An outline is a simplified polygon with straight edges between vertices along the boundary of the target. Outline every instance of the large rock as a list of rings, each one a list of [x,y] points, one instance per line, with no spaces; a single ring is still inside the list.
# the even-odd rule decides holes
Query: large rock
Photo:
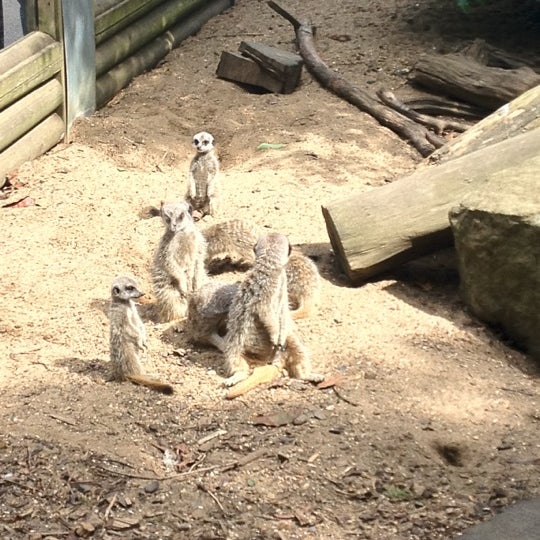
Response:
[[[450,211],[450,220],[457,253],[463,297],[470,309],[482,320],[500,327],[521,346],[536,358],[540,360],[540,155],[490,178],[481,189],[470,193],[460,206]]]

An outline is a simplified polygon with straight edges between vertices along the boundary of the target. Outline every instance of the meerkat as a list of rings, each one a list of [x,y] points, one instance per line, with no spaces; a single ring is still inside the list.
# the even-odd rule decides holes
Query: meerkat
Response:
[[[258,239],[263,233],[263,229],[257,225],[249,223],[240,219],[234,219],[211,225],[202,231],[207,243],[207,247],[206,266],[209,273],[218,273],[228,266],[245,270],[253,266],[255,259],[254,247]]]
[[[309,257],[297,252],[292,252],[285,267],[287,279],[287,284],[289,305],[293,319],[298,319],[312,316],[315,313],[320,294],[321,284],[321,278],[317,266]]]
[[[207,278],[204,264],[206,253],[206,242],[200,231],[196,228],[192,216],[192,208],[190,204],[184,201],[162,203],[160,213],[165,227],[165,231],[155,251],[152,267],[152,276],[154,293],[162,322],[172,321],[184,318],[186,314],[189,294],[202,286]]]
[[[223,352],[225,341],[224,337],[227,330],[227,320],[232,300],[239,290],[240,282],[228,283],[218,281],[213,281],[206,284],[189,296],[187,318],[185,329],[189,339],[194,342],[212,345]]]
[[[253,266],[255,259],[254,247],[258,239],[263,233],[263,228],[239,219],[234,219],[209,226],[203,232],[207,245],[206,268],[209,273],[217,273],[227,266],[245,270]],[[298,252],[292,252],[286,265],[288,296],[293,319],[299,319],[313,315],[320,293],[320,276],[316,265],[310,258]]]
[[[196,150],[196,154],[191,161],[189,171],[189,178],[186,199],[201,216],[210,215],[215,217],[219,209],[221,198],[221,186],[219,174],[219,161],[214,146],[214,138],[210,133],[204,132],[200,132],[195,135],[192,142],[193,146]]]
[[[291,249],[287,236],[277,233],[270,233],[258,239],[255,249],[255,263],[241,284],[232,301],[227,321],[227,331],[224,342],[224,367],[227,377],[224,381],[224,386],[232,386],[248,378],[250,369],[245,355],[285,369],[290,377],[316,382],[323,380],[323,376],[312,371],[309,355],[295,331],[288,304],[286,271],[285,269]]]
[[[146,331],[134,301],[143,296],[134,279],[127,276],[121,276],[114,279],[111,286],[111,301],[109,314],[110,318],[110,358],[112,369],[112,379],[119,381],[126,381],[145,386],[153,390],[167,394],[173,394],[173,386],[144,376],[142,372],[141,357],[146,348]]]

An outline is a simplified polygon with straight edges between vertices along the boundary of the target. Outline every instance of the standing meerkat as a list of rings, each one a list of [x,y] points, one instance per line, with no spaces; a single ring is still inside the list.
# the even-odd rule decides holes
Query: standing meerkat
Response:
[[[109,314],[110,318],[110,359],[112,367],[112,379],[119,381],[126,381],[145,386],[153,390],[167,394],[173,394],[173,386],[144,376],[142,372],[141,357],[146,348],[146,332],[145,327],[138,313],[134,300],[144,295],[138,288],[136,282],[132,277],[120,276],[113,280],[111,288],[111,301]]]
[[[252,267],[255,261],[254,247],[258,239],[263,233],[263,228],[239,219],[235,219],[214,224],[206,228],[203,232],[207,245],[206,268],[211,273],[216,273],[223,270],[228,265],[242,269],[246,269]],[[308,317],[314,314],[319,297],[321,285],[320,275],[314,262],[308,257],[298,252],[292,252],[287,262],[286,266],[288,297],[293,319]]]
[[[206,243],[202,235],[193,222],[191,205],[183,200],[175,202],[162,203],[160,212],[165,227],[165,231],[155,251],[152,267],[152,276],[154,292],[159,310],[160,319],[164,322],[171,321],[185,317],[187,311],[188,295],[202,286],[206,279],[206,272],[204,266],[206,251]]]
[[[186,200],[192,205],[193,209],[199,213],[201,218],[208,214],[215,217],[219,209],[221,198],[221,185],[219,175],[219,161],[214,146],[214,137],[209,133],[205,132],[201,132],[194,135],[192,143],[197,152],[190,162],[188,188],[186,196]]]
[[[232,386],[248,378],[250,366],[243,355],[253,357],[265,363],[271,363],[279,367],[284,367],[290,377],[316,382],[323,380],[323,376],[312,371],[309,355],[295,332],[288,304],[286,273],[285,269],[291,249],[287,237],[278,233],[270,233],[260,238],[255,247],[255,262],[233,298],[228,317],[224,346],[224,366],[227,377],[224,382],[225,386]]]

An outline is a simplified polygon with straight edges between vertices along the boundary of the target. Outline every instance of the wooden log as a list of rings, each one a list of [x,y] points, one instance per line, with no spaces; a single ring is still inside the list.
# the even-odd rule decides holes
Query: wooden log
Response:
[[[62,68],[62,52],[60,43],[52,41],[51,43],[23,61],[15,65],[8,70],[0,73],[0,111],[8,106],[44,82],[49,80],[59,73]],[[20,43],[22,45],[27,41],[23,39]]]
[[[53,38],[47,34],[35,31],[29,34],[22,39],[5,48],[0,51],[0,74],[3,74],[12,69],[30,57],[38,53],[47,46],[54,43]]]
[[[240,83],[247,84],[263,88],[271,92],[279,93],[283,91],[284,82],[271,73],[265,70],[257,63],[253,60],[235,52],[222,51],[216,72],[217,76],[224,79]]]
[[[165,0],[110,0],[105,2],[101,1],[96,5],[95,22],[95,40],[96,46],[125,28],[163,2]]]
[[[14,171],[25,162],[36,158],[45,153],[62,139],[64,132],[64,123],[62,119],[58,114],[54,113],[40,123],[0,154],[0,178],[4,178],[8,174]]]
[[[148,44],[140,49],[126,60],[98,78],[96,84],[96,102],[98,107],[102,106],[124,87],[136,76],[153,67],[167,54],[183,40],[196,32],[210,19],[233,5],[234,0],[214,0],[190,15]]]
[[[464,56],[453,54],[446,55],[425,55],[420,58],[415,67],[411,76],[414,82],[433,90],[446,94],[476,105],[490,111],[494,110],[515,98],[531,88],[540,84],[540,75],[534,72],[531,68],[525,67],[514,69],[507,69],[486,66]]]
[[[5,109],[0,114],[0,152],[2,151],[52,113],[62,104],[63,98],[63,91],[62,84],[56,79],[51,80]]]
[[[452,244],[448,215],[451,208],[459,204],[463,197],[490,179],[507,171],[526,167],[533,163],[540,147],[540,128],[435,166],[421,169],[407,177],[384,186],[344,199],[333,201],[322,208],[329,237],[337,259],[351,282],[358,283],[410,260]]]
[[[61,37],[61,26],[59,22],[61,19],[61,6],[60,4],[61,0],[36,0],[37,26],[39,30],[48,34],[54,38],[54,39],[59,41]]]
[[[437,162],[438,163],[464,155],[501,141],[520,133],[540,127],[540,86],[536,86],[500,108],[439,149],[429,156],[422,166]]]
[[[281,92],[287,94],[293,92],[297,86],[300,80],[303,62],[302,57],[296,54],[273,47],[254,42],[248,42],[242,41],[239,47],[239,51],[244,55],[255,60],[264,70],[273,74],[279,79],[283,81],[283,87]]]
[[[96,75],[99,76],[105,73],[111,68],[132,54],[175,24],[181,19],[201,5],[205,4],[205,0],[170,0],[161,4],[146,15],[122,31],[110,38],[96,49]]]

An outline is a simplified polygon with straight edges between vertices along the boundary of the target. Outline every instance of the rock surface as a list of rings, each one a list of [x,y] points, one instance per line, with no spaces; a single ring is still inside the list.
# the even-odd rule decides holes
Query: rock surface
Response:
[[[534,157],[488,181],[482,189],[469,195],[460,206],[450,211],[450,220],[458,256],[462,293],[467,304],[478,317],[487,322],[501,327],[507,334],[536,358],[540,357],[540,157]]]

